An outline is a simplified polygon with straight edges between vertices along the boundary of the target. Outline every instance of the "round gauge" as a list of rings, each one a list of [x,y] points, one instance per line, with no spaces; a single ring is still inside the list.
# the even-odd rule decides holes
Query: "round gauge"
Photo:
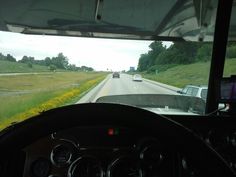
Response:
[[[71,162],[72,154],[71,148],[65,145],[57,145],[52,151],[50,157],[52,162],[55,166],[60,167],[67,165]]]
[[[96,158],[89,156],[84,156],[75,160],[70,166],[68,172],[68,177],[103,177],[103,173],[102,168],[100,163]]]
[[[161,148],[155,145],[149,145],[151,146],[146,146],[140,153],[139,157],[141,161],[143,172],[144,176],[162,176],[163,170],[161,170],[165,168],[162,168],[164,157],[167,157],[163,155]]]
[[[46,159],[42,158],[40,158],[38,159],[32,163],[31,168],[31,172],[33,177],[47,177],[50,172],[51,166],[50,161]]]
[[[163,154],[160,152],[159,148],[158,148],[154,146],[147,146],[149,147],[145,147],[140,154],[140,159],[145,163],[156,165],[158,165],[162,162],[163,158]]]
[[[110,177],[142,177],[142,171],[140,167],[139,162],[137,158],[134,158],[130,156],[125,156],[117,159],[112,162],[111,165],[109,165],[107,172],[107,176]]]

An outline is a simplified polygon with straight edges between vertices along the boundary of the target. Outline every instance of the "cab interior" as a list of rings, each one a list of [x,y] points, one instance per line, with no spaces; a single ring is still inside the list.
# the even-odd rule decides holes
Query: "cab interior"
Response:
[[[228,111],[218,111],[221,85],[223,74],[227,41],[236,41],[235,19],[236,7],[236,1],[232,0],[225,1],[221,0],[167,0],[163,1],[149,0],[144,1],[136,0],[92,0],[84,1],[80,0],[56,1],[12,0],[14,1],[1,0],[0,11],[0,30],[28,34],[87,37],[94,38],[104,38],[148,40],[183,41],[208,42],[213,40],[213,46],[205,114],[196,116],[186,115],[168,115],[157,114],[135,107],[126,105],[109,103],[89,103],[72,105],[50,110],[26,120],[8,127],[0,132],[0,176],[7,177],[60,177],[64,176],[71,177],[159,177],[197,177],[204,176],[231,177],[236,176],[236,122],[235,118],[236,110],[235,100],[227,100],[230,107]]]

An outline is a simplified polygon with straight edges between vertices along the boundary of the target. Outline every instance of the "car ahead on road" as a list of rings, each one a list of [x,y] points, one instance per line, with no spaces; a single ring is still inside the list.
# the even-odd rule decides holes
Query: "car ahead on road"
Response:
[[[142,82],[142,76],[139,74],[134,74],[133,77],[133,81],[137,81]]]
[[[191,85],[187,85],[181,90],[176,92],[184,95],[191,96],[201,98],[206,101],[207,95],[207,90],[208,90],[207,86],[199,86]]]
[[[234,74],[235,70],[227,68],[234,59],[226,60],[226,49],[233,46],[236,41],[236,3],[232,0],[177,0],[173,1],[161,0],[150,0],[146,1],[136,0],[91,0],[45,1],[27,0],[23,1],[15,0],[0,0],[0,37],[1,64],[11,62],[29,72],[36,68],[40,68],[44,71],[47,66],[53,65],[67,74],[62,77],[57,77],[61,72],[44,72],[33,79],[27,75],[0,77],[0,127],[0,177],[52,177],[58,176],[75,177],[79,176],[88,177],[151,177],[155,176],[172,177],[235,177],[236,171],[236,127],[236,102],[229,93],[234,91],[235,82],[230,82],[225,90],[227,96],[220,100],[220,86],[222,78]],[[133,84],[128,77],[113,83],[115,87],[114,92],[119,87],[126,91],[110,95],[108,90],[111,85],[107,86],[103,83],[110,79],[105,76],[110,74],[109,69],[128,70],[136,62],[139,70],[145,72],[155,72],[149,76],[155,80],[162,76],[167,77],[165,81],[172,80],[170,84],[176,86],[191,78],[196,78],[197,72],[205,75],[199,77],[209,83],[206,102],[199,98],[181,95],[164,94],[164,88],[160,86],[159,90],[150,88],[153,93],[145,93],[144,84]],[[94,103],[74,104],[75,100],[98,82],[95,81],[101,81],[97,88],[105,87],[101,97]],[[39,83],[48,88],[49,83],[55,83],[63,80],[52,95],[50,89],[39,89],[33,85]],[[82,67],[77,67],[68,63],[71,59],[75,63],[90,63],[95,69],[88,67],[89,71],[85,72]],[[219,101],[230,102],[230,110],[226,112],[219,112],[218,107]],[[210,58],[206,63],[208,67],[200,68],[195,59],[203,60]],[[58,52],[58,49],[72,57],[68,58],[60,54],[56,57],[51,57],[52,53]],[[29,62],[40,63],[44,68],[34,66],[26,67]],[[67,83],[69,78],[76,78],[73,85]],[[101,77],[95,74],[101,70],[106,74]],[[44,58],[46,60],[34,62],[35,58]],[[14,59],[13,55],[18,58],[22,57],[21,63]],[[76,77],[79,71],[83,80]],[[168,62],[168,69],[162,72],[161,68],[165,69]],[[44,82],[40,82],[39,77],[43,77]],[[194,68],[185,69],[186,65]],[[75,72],[68,72],[69,67]],[[87,80],[86,85],[79,85]],[[35,108],[27,107],[29,103]],[[122,85],[127,81],[129,85]],[[15,106],[6,107],[15,103]],[[89,92],[93,98],[94,93]],[[74,99],[68,99],[72,95]],[[37,100],[39,104],[34,105]]]
[[[118,72],[114,72],[112,75],[113,78],[120,78],[120,73]]]

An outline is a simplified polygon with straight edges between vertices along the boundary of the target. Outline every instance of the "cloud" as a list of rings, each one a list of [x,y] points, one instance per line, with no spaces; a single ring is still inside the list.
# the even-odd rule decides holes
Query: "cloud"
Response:
[[[65,37],[55,36],[33,35],[27,35],[15,33],[4,32],[0,32],[0,47],[1,53],[6,54],[10,54],[17,58],[17,60],[21,59],[24,55],[31,56],[35,57],[35,59],[43,59],[47,57],[51,57],[55,56],[60,52],[61,52],[68,57],[70,63],[79,66],[86,65],[94,68],[97,70],[106,70],[106,69],[118,71],[123,70],[127,70],[131,66],[137,67],[139,57],[142,53],[146,53],[149,49],[148,47],[152,41],[121,40],[111,39],[86,38],[78,37]],[[168,43],[164,43],[168,46],[171,45]]]

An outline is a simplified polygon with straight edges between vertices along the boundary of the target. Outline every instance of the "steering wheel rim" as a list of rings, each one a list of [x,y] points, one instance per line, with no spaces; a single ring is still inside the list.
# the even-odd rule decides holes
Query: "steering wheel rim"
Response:
[[[0,155],[2,155],[6,150],[14,152],[21,149],[37,140],[54,132],[65,129],[77,126],[110,125],[125,126],[139,129],[141,131],[149,132],[152,136],[156,137],[167,146],[175,147],[174,149],[182,152],[195,164],[208,176],[227,176],[231,177],[235,175],[233,171],[221,157],[199,137],[193,132],[182,125],[174,121],[146,110],[135,107],[125,105],[101,103],[88,103],[86,104],[72,105],[54,109],[45,112],[32,118],[26,120],[9,129],[5,134],[0,137]],[[199,167],[199,162],[202,163]]]

